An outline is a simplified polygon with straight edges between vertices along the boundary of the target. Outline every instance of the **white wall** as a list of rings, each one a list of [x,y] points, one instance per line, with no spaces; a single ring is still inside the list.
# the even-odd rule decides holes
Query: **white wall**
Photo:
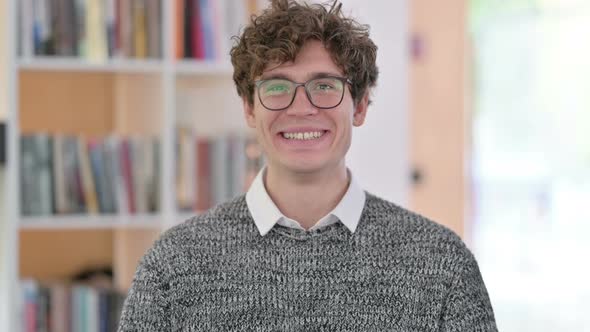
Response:
[[[362,23],[371,25],[371,39],[378,45],[377,62],[380,73],[376,88],[373,94],[373,104],[370,106],[365,125],[354,129],[352,144],[347,160],[349,166],[365,189],[377,195],[401,205],[408,206],[410,187],[409,176],[410,170],[409,161],[408,70],[409,66],[407,49],[409,13],[408,0],[342,0],[344,13],[350,13]]]

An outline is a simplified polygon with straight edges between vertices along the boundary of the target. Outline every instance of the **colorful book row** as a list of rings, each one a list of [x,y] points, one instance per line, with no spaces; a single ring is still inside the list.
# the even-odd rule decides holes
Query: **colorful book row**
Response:
[[[162,53],[162,5],[161,0],[21,0],[19,4],[19,38],[21,54],[26,57],[31,56],[74,56],[91,60],[104,60],[109,57],[146,58],[160,58]]]
[[[238,34],[241,28],[245,26],[249,17],[256,9],[256,0],[175,0],[175,29],[176,59],[188,58],[204,60],[218,60],[228,58],[232,37]]]
[[[51,332],[76,332],[80,331],[95,332],[116,332],[125,295],[107,287],[99,287],[82,284],[74,284],[70,285],[62,283],[43,284],[33,279],[25,279],[20,282],[22,332],[36,332],[40,331]]]
[[[128,214],[157,212],[159,208],[160,148],[158,140],[152,138],[107,136],[103,138],[88,138],[83,136],[53,135],[40,133],[21,136],[20,151],[21,210],[23,215],[28,216],[75,214]]]
[[[176,193],[178,210],[201,212],[217,204],[224,202],[245,192],[262,166],[264,161],[261,149],[253,137],[245,135],[232,134],[214,137],[199,136],[194,130],[187,128],[179,128],[177,132],[176,149]]]

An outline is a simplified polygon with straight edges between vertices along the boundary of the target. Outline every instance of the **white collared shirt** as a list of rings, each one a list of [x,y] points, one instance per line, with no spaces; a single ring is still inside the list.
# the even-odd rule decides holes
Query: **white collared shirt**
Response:
[[[298,222],[283,215],[276,205],[269,196],[264,184],[264,177],[266,170],[265,166],[259,172],[250,187],[246,195],[246,202],[255,223],[259,231],[262,236],[266,235],[277,223],[283,226],[302,230],[306,231]],[[309,231],[315,230],[341,221],[351,232],[355,231],[358,225],[365,202],[366,196],[364,191],[355,180],[350,171],[347,170],[350,178],[350,182],[347,191],[336,207],[329,213],[318,221]]]

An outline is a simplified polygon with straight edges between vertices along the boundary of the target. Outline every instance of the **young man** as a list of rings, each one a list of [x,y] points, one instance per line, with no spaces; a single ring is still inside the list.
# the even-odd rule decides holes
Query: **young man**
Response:
[[[362,190],[345,164],[345,155],[351,143],[352,127],[362,125],[367,114],[370,92],[377,80],[376,47],[370,39],[366,27],[344,16],[336,3],[329,7],[301,4],[295,1],[277,0],[246,28],[231,52],[235,82],[243,103],[246,121],[254,129],[267,157],[268,164],[258,175],[247,194],[216,207],[166,232],[146,254],[140,263],[123,310],[119,331],[496,331],[492,308],[475,259],[459,237],[446,228]]]

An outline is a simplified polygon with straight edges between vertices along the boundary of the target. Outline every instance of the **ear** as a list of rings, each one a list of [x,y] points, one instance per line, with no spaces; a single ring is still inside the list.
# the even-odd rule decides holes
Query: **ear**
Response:
[[[249,103],[249,102],[246,97],[242,98],[244,113],[245,119],[247,123],[250,128],[256,128],[256,124],[254,110],[254,105]]]
[[[369,90],[367,90],[363,97],[358,103],[355,107],[355,110],[353,116],[353,125],[357,127],[361,126],[364,123],[368,108],[369,100]]]

